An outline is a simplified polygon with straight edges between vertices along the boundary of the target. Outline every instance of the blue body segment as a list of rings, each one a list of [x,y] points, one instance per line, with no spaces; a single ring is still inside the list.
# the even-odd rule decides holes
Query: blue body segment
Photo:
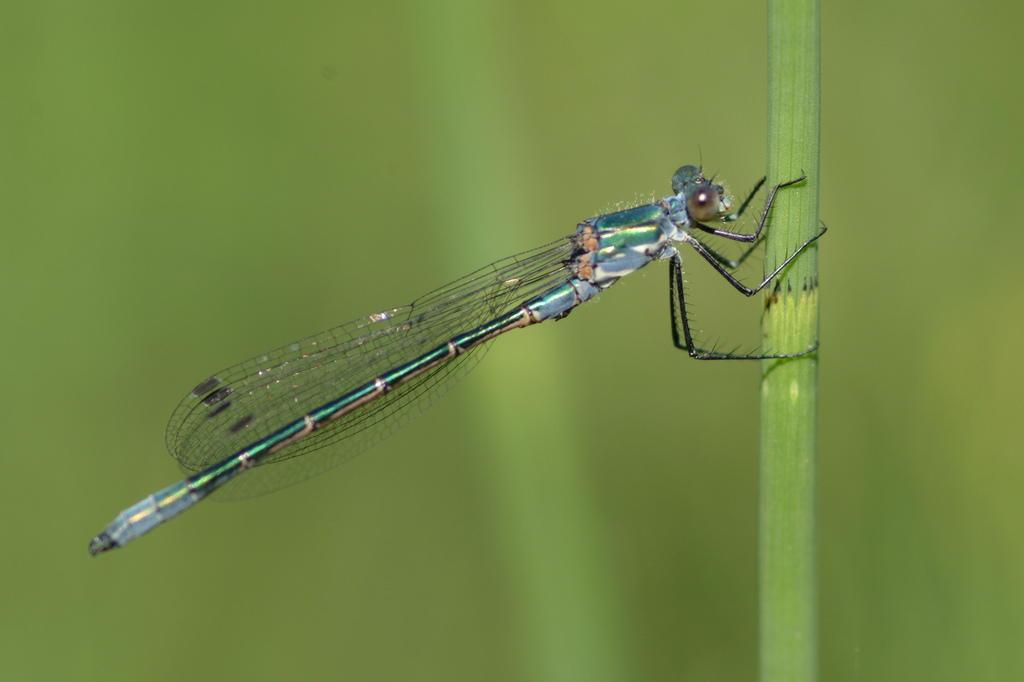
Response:
[[[574,308],[581,303],[587,301],[598,293],[598,289],[588,282],[574,278],[569,282],[552,290],[528,303],[526,307],[532,311],[537,321],[541,321],[549,319],[559,319],[567,315]]]
[[[120,513],[90,544],[92,554],[123,546],[221,489],[220,496],[260,494],[318,474],[365,450],[419,414],[474,366],[491,340],[508,331],[563,317],[620,279],[657,259],[679,260],[678,243],[703,248],[691,229],[703,221],[727,222],[736,218],[721,187],[706,181],[698,168],[685,165],[673,178],[674,195],[653,203],[591,218],[580,223],[575,234],[539,248],[498,261],[404,306],[371,315],[245,361],[203,381],[177,406],[167,430],[167,446],[189,477],[150,496]],[[682,322],[687,344],[690,339],[684,310]]]

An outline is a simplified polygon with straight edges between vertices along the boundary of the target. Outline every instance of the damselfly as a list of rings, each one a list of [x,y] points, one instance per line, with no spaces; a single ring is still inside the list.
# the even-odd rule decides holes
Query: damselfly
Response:
[[[587,219],[578,225],[575,234],[536,249],[498,261],[406,305],[374,314],[253,358],[205,379],[175,409],[167,429],[167,447],[190,477],[152,495],[118,515],[89,545],[93,555],[125,544],[189,508],[214,491],[223,488],[222,497],[244,496],[287,486],[338,465],[386,437],[414,418],[477,364],[488,342],[510,330],[563,317],[620,279],[656,260],[669,260],[670,310],[674,345],[698,359],[788,358],[814,351],[816,345],[795,353],[725,353],[695,346],[685,301],[682,259],[676,245],[689,245],[735,288],[748,297],[761,290],[806,247],[825,232],[824,226],[754,288],[743,285],[733,273],[760,243],[776,192],[802,178],[773,187],[754,233],[743,233],[722,229],[740,217],[764,182],[763,178],[735,213],[723,187],[704,177],[701,167],[683,166],[672,178],[673,195],[656,202]],[[728,259],[705,242],[707,234],[751,245],[736,260]]]

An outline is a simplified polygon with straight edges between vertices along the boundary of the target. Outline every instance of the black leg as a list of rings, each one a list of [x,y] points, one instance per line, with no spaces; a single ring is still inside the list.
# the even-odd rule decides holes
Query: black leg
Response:
[[[818,346],[817,342],[809,348],[799,352],[782,354],[765,353],[739,354],[732,352],[723,352],[695,347],[692,336],[686,307],[681,255],[677,253],[671,259],[669,271],[670,309],[673,343],[678,348],[687,351],[692,358],[703,360],[728,359],[771,359],[797,357],[813,352]],[[752,289],[745,286],[733,277],[708,249],[694,239],[690,243],[710,264],[738,290],[749,297],[762,289],[782,271],[793,259],[827,230],[823,224],[821,232],[803,244],[780,266],[758,286]]]
[[[669,274],[670,302],[671,325],[674,345],[678,348],[687,351],[691,357],[702,360],[717,359],[751,359],[774,356],[748,355],[738,355],[699,348],[694,344],[689,325],[688,313],[686,307],[681,257],[677,254],[671,258]]]
[[[749,297],[761,290],[773,279],[795,258],[809,245],[822,236],[828,228],[823,224],[820,232],[797,248],[791,255],[756,287],[752,288],[747,287],[734,277],[718,259],[722,257],[717,254],[714,254],[704,245],[695,238],[688,239],[688,243],[718,271],[732,286],[745,295]]]
[[[704,247],[710,255],[724,267],[733,270],[738,269],[750,254],[757,249],[764,237],[763,234],[759,239],[750,246],[735,260],[727,258],[709,246],[704,245]]]
[[[696,357],[688,322],[683,289],[681,259],[677,253],[671,258],[669,270],[670,320],[674,345],[681,350],[686,350],[691,356]],[[682,338],[680,338],[680,321],[682,329]]]

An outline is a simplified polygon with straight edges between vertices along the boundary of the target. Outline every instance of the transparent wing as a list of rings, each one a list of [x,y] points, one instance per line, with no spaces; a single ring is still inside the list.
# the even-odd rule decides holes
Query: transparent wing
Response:
[[[247,360],[210,377],[185,397],[171,416],[166,435],[167,447],[186,473],[195,473],[269,435],[320,406],[363,385],[457,336],[509,311],[529,299],[571,278],[567,264],[574,246],[569,238],[496,262],[428,294],[406,306],[367,316]],[[487,343],[418,376],[368,404],[320,428],[301,441],[276,453],[264,462],[275,466],[258,466],[224,488],[217,498],[236,499],[269,492],[317,475],[357,455],[407,424],[462,378],[483,356]]]

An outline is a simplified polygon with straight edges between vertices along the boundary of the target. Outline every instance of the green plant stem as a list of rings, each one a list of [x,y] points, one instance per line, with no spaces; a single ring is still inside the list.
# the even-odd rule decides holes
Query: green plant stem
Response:
[[[817,352],[796,359],[762,361],[761,395],[759,535],[760,679],[764,682],[802,682],[817,679],[816,523],[815,518],[817,447]],[[768,0],[769,83],[768,88],[768,186],[806,175],[806,182],[780,191],[773,208],[765,261],[769,272],[801,243],[814,236],[818,229],[820,95],[819,6],[817,0]],[[765,347],[777,352],[796,352],[814,344],[818,336],[817,247],[815,243],[790,265],[768,292],[762,323]]]

